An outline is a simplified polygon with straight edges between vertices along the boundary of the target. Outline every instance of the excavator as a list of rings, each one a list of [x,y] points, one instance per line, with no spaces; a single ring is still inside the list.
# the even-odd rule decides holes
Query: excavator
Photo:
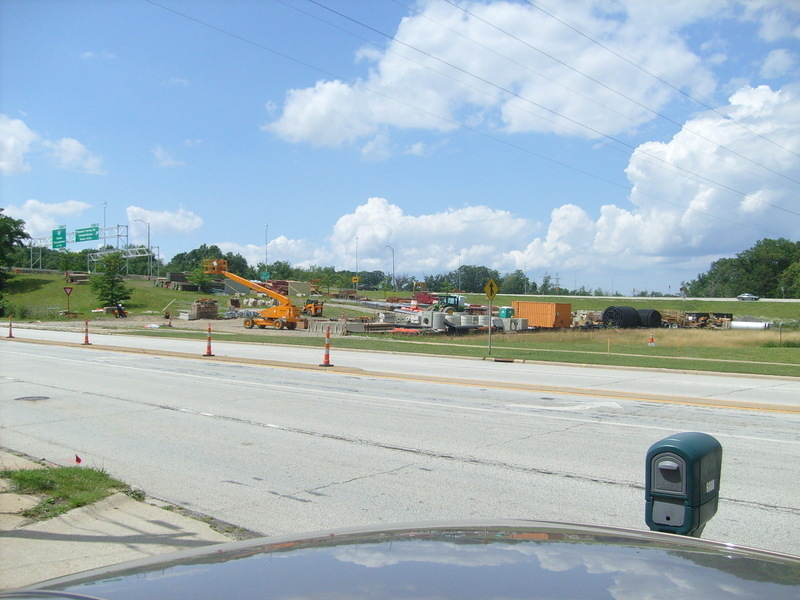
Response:
[[[204,273],[222,275],[240,284],[267,295],[276,301],[277,305],[265,308],[259,311],[260,316],[244,318],[243,327],[250,329],[256,326],[262,329],[268,327],[293,330],[297,328],[297,324],[302,320],[301,309],[294,305],[289,298],[261,285],[227,271],[227,259],[207,259],[203,261]]]

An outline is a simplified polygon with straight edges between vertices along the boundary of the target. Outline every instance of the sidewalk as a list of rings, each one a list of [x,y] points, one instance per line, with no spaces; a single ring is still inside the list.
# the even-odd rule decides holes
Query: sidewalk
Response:
[[[11,589],[86,570],[236,539],[218,532],[202,521],[186,516],[172,507],[149,497],[141,503],[120,492],[94,504],[75,509],[56,518],[32,523],[19,513],[39,502],[36,496],[13,493],[10,479],[0,478],[0,590]],[[0,449],[0,469],[11,470],[56,466],[33,461]]]

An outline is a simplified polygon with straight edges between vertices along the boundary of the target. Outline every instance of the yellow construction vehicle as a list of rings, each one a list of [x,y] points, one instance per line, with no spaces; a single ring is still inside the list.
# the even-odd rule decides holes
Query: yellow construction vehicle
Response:
[[[246,317],[243,323],[244,327],[250,329],[256,326],[262,328],[271,327],[277,329],[296,329],[298,322],[302,321],[300,309],[292,303],[290,299],[266,287],[234,274],[227,271],[227,261],[223,259],[207,259],[203,261],[204,273],[222,275],[240,284],[267,295],[276,301],[277,305],[259,310],[260,317]]]
[[[323,311],[324,301],[315,299],[307,299],[304,304],[302,309],[302,313],[312,316],[323,316]]]

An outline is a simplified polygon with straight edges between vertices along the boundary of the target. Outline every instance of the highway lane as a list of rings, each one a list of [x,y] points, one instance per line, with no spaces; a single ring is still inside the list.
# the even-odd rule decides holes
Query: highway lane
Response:
[[[721,509],[703,537],[800,554],[796,531],[800,530],[796,466],[800,453],[800,416],[787,399],[784,412],[646,401],[620,387],[651,388],[661,373],[569,368],[559,379],[556,366],[504,364],[426,358],[398,363],[398,356],[340,352],[344,363],[370,360],[371,372],[345,372],[219,362],[211,358],[179,358],[156,354],[128,354],[97,349],[28,344],[5,340],[0,345],[0,444],[65,464],[78,452],[88,464],[101,466],[152,495],[268,535],[350,525],[450,518],[516,517],[585,522],[643,528],[644,454],[651,443],[675,431],[698,430],[717,436],[725,448]],[[744,389],[792,388],[792,379],[707,378],[701,387],[691,377],[684,387],[722,396]],[[231,349],[231,353],[267,352],[262,345]],[[454,381],[430,380],[427,368]],[[562,383],[562,389],[542,389],[542,381]],[[576,376],[588,392],[576,391]],[[390,374],[408,369],[411,375]]]
[[[404,377],[450,377],[504,385],[518,383],[529,385],[582,388],[585,393],[595,392],[600,396],[622,392],[675,397],[677,402],[686,397],[712,404],[714,400],[755,405],[777,404],[796,410],[800,404],[800,377],[792,378],[697,374],[655,370],[576,366],[553,363],[506,363],[478,360],[454,359],[435,355],[415,356],[404,353],[392,354],[336,348],[335,338],[332,343],[331,360],[336,367],[395,373]],[[217,358],[234,357],[262,361],[290,362],[300,366],[317,366],[323,359],[322,339],[319,347],[296,347],[263,343],[226,343],[223,336],[217,336],[212,342],[212,350]],[[195,356],[205,354],[207,347],[206,341],[110,334],[99,334],[92,332],[89,339],[94,345],[107,345],[129,350],[179,352]],[[85,337],[83,331],[55,331],[39,329],[27,329],[17,326],[14,331],[18,340],[48,340],[81,345]],[[482,356],[485,349],[475,353]]]

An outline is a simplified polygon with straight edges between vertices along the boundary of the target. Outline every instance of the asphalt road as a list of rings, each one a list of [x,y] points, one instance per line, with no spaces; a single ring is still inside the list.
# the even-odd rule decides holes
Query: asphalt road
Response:
[[[334,368],[320,369],[321,349],[214,343],[214,357],[203,357],[196,341],[142,339],[131,336],[92,336],[92,346],[24,343],[36,338],[75,343],[74,333],[16,330],[17,339],[0,342],[0,445],[67,465],[77,452],[87,464],[99,466],[149,494],[263,534],[279,534],[353,525],[464,518],[530,518],[644,528],[644,457],[651,443],[678,431],[702,431],[718,437],[724,448],[720,509],[702,537],[800,555],[800,479],[795,475],[800,451],[800,379],[735,377],[567,366],[505,363],[331,350]],[[138,349],[137,353],[113,351],[106,346]]]

